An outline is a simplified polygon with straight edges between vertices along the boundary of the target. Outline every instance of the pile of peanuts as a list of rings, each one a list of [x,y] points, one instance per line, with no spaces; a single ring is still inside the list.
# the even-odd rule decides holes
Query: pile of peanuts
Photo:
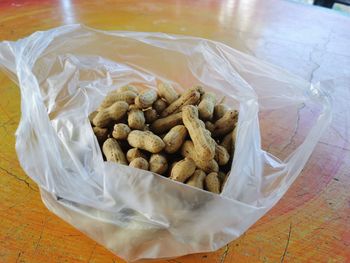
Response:
[[[215,93],[207,92],[200,86],[195,86],[183,92],[180,96],[169,83],[159,83],[157,89],[149,89],[140,91],[134,86],[128,85],[108,93],[98,110],[90,114],[89,118],[96,136],[106,160],[136,168],[150,171],[188,185],[220,194],[227,179],[233,158],[238,112],[227,107],[224,103],[224,99],[217,103]]]

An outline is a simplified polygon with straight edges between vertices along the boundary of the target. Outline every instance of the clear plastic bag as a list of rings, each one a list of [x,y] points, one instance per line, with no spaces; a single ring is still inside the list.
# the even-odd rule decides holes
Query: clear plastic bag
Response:
[[[175,257],[187,254],[216,250],[238,237],[262,216],[279,200],[301,171],[322,133],[331,121],[331,107],[329,98],[320,87],[315,86],[278,68],[260,61],[220,43],[198,38],[157,33],[125,32],[111,32],[95,30],[78,25],[69,25],[42,32],[38,32],[16,42],[1,42],[0,47],[0,65],[20,87],[22,117],[16,133],[16,149],[20,163],[25,172],[39,185],[44,203],[50,210],[118,255],[129,261]],[[194,84],[201,84],[207,89],[227,98],[226,102],[239,111],[238,134],[233,163],[229,178],[221,195],[214,194],[172,181],[157,174],[103,161],[102,155],[88,119],[89,113],[95,110],[109,91],[131,83],[154,87],[157,80],[171,81],[180,92]],[[319,115],[305,139],[289,156],[281,160],[262,149],[259,125],[259,114],[297,106],[304,103],[312,103],[320,107]]]

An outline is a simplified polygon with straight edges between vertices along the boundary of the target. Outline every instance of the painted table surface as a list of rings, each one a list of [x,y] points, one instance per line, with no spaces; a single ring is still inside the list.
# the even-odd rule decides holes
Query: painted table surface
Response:
[[[279,66],[313,82],[321,80],[340,78],[350,73],[350,18],[322,8],[275,0],[225,1],[146,1],[122,1],[110,0],[102,2],[97,0],[73,1],[68,0],[54,1],[2,1],[0,3],[0,40],[15,40],[36,31],[70,23],[83,23],[92,27],[103,29],[143,31],[157,31],[193,35],[217,40]],[[350,86],[343,81],[343,85],[339,85],[333,90],[334,104],[334,120],[318,144],[304,170],[280,202],[242,236],[217,252],[184,256],[166,262],[350,262],[350,138],[349,134]],[[18,162],[14,148],[15,142],[14,134],[20,118],[20,97],[18,88],[4,74],[0,72],[0,185],[0,262],[119,262],[123,261],[48,211],[41,202],[37,186],[23,172]],[[307,119],[300,118],[289,138],[279,142],[280,148],[276,147],[270,151],[281,154],[294,147],[298,137],[303,135]],[[301,108],[298,116],[307,116]],[[269,146],[263,142],[263,148]]]

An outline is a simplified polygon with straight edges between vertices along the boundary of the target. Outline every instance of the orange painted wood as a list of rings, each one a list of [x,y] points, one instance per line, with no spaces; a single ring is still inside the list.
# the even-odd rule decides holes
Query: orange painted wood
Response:
[[[350,18],[337,14],[331,10],[284,1],[273,0],[180,1],[120,1],[114,0],[100,1],[96,0],[74,1],[69,0],[53,1],[28,0],[18,1],[2,0],[0,4],[0,40],[16,40],[38,30],[42,30],[68,23],[83,23],[89,26],[102,29],[148,31],[157,31],[193,35],[217,40],[280,66],[313,82],[333,78],[339,78],[350,73]],[[322,138],[300,176],[280,202],[242,236],[217,252],[192,255],[162,262],[313,262],[350,262],[350,138],[349,133],[350,93],[349,82],[334,89],[334,121]],[[14,148],[15,142],[14,134],[20,118],[20,95],[18,89],[4,74],[0,74],[0,262],[119,262],[123,261],[48,211],[41,202],[37,186],[25,175],[19,165]],[[300,108],[295,128],[270,125],[262,125],[266,139],[263,143],[263,147],[275,154],[282,156],[294,149],[306,133],[312,114],[307,108]]]

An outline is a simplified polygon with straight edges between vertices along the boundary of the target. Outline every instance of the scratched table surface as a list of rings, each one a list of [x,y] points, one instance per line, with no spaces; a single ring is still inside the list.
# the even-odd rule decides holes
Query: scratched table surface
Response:
[[[349,140],[350,84],[343,77],[350,74],[350,19],[331,10],[284,1],[271,0],[188,1],[122,1],[110,0],[102,2],[97,0],[73,1],[67,0],[55,1],[33,0],[13,1],[1,0],[0,5],[0,40],[16,40],[37,31],[69,23],[83,23],[92,27],[109,30],[155,31],[193,35],[221,41],[235,48],[282,67],[312,82],[335,79],[339,82],[332,91],[334,110],[333,122],[322,138],[301,174],[280,202],[243,235],[225,247],[212,253],[190,255],[164,262],[350,262],[350,145]],[[20,96],[18,88],[4,74],[0,72],[0,216],[0,262],[125,262],[47,210],[41,202],[37,186],[22,170],[16,157],[14,134],[20,118]],[[295,147],[298,136],[303,136],[308,122],[303,116],[308,116],[306,109],[300,109],[296,125],[289,139],[279,142],[280,146],[268,150],[281,154]],[[263,148],[270,147],[263,142]]]

